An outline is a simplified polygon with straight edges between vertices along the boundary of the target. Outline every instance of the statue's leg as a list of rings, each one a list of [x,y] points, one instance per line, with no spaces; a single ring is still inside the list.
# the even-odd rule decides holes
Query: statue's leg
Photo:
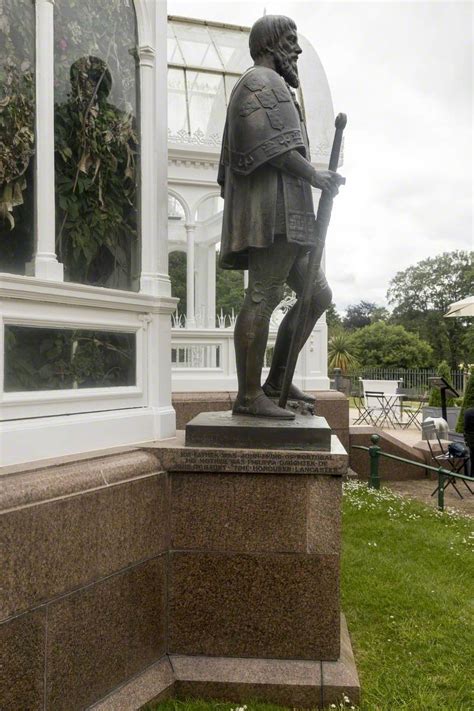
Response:
[[[270,370],[264,389],[266,393],[274,397],[278,397],[281,389],[292,338],[295,328],[302,327],[297,322],[297,303],[287,313],[279,327]],[[306,343],[317,321],[331,303],[332,293],[323,271],[319,269],[313,284],[312,291],[311,308],[301,340],[301,347]],[[309,256],[308,254],[296,260],[289,274],[287,282],[299,298],[302,294]],[[304,393],[292,383],[289,394],[290,399],[297,399],[309,402],[314,402],[314,397]]]
[[[264,394],[261,385],[261,375],[267,342],[271,314],[282,298],[284,284],[294,261],[294,245],[288,245],[284,239],[276,239],[272,247],[259,249],[253,248],[249,250],[249,283],[243,306],[237,318],[234,334],[234,338],[239,389],[234,408],[235,413],[247,414],[288,419],[294,419],[294,414],[287,410],[280,408]]]

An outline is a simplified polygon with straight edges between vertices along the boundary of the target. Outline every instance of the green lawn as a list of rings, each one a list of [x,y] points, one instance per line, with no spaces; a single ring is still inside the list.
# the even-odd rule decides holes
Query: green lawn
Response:
[[[474,568],[473,561],[474,539],[472,520],[449,512],[442,514],[434,510],[392,494],[386,489],[376,492],[357,482],[345,484],[342,574],[342,604],[348,620],[363,691],[362,711],[472,711],[474,704],[473,680],[474,676]],[[238,709],[239,704],[170,701],[153,707],[162,711],[226,711]],[[246,711],[275,711],[277,707],[248,702]],[[340,708],[351,708],[342,703]]]

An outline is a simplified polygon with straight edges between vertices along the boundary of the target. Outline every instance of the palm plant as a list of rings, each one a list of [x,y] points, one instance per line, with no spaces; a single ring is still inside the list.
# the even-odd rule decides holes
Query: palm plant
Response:
[[[342,330],[336,332],[330,337],[328,345],[328,363],[329,369],[340,368],[343,374],[349,370],[358,366],[358,362],[356,358],[351,352],[350,334]]]

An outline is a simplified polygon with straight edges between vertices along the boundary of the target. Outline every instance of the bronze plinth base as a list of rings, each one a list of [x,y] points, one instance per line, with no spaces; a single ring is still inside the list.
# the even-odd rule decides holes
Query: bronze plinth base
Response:
[[[320,451],[331,451],[331,430],[325,418],[312,415],[296,414],[295,420],[283,420],[245,415],[234,415],[231,410],[222,412],[203,412],[192,419],[186,426],[185,445],[191,447],[213,447],[255,449]]]

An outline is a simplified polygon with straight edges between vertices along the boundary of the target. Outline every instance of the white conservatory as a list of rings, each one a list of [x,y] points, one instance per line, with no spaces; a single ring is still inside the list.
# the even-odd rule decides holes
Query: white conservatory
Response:
[[[0,464],[13,464],[174,436],[175,414],[171,404],[170,369],[170,321],[177,302],[172,299],[167,271],[166,104],[166,3],[149,0],[0,0],[0,356]]]
[[[216,252],[220,236],[222,205],[216,180],[221,137],[229,95],[240,74],[251,64],[248,48],[248,28],[166,16],[166,3],[153,0],[0,0],[0,467],[171,437],[176,433],[172,392],[236,390],[232,313],[216,303]],[[324,71],[313,47],[301,36],[303,54],[299,62],[306,112],[314,166],[327,168],[334,127],[332,103]],[[327,332],[323,316],[300,357],[296,376],[299,386],[314,391],[328,388],[326,365]],[[168,258],[173,255],[186,259],[184,304],[177,311],[168,274]],[[268,356],[283,309],[275,314]],[[233,273],[244,290],[245,274]]]
[[[185,296],[173,318],[172,341],[172,386],[174,392],[219,391],[236,391],[237,385],[233,341],[234,314],[216,303],[216,252],[220,238],[223,202],[216,181],[221,139],[229,96],[238,78],[252,63],[248,47],[249,28],[200,20],[170,16],[168,22],[168,248],[170,255],[170,273],[173,286],[174,274],[173,263],[185,265],[186,277]],[[334,115],[330,91],[323,67],[312,45],[299,33],[300,42],[303,52],[298,63],[304,102],[300,93],[299,99],[306,112],[313,165],[319,169],[327,169],[334,132]],[[323,315],[299,358],[294,381],[305,390],[324,390],[330,388],[327,373],[327,326]],[[291,299],[289,295],[273,315],[267,352],[270,359],[278,325]],[[241,275],[241,287],[243,295],[246,274]],[[315,203],[319,198],[319,191],[314,190]],[[183,260],[176,259],[180,252]]]

